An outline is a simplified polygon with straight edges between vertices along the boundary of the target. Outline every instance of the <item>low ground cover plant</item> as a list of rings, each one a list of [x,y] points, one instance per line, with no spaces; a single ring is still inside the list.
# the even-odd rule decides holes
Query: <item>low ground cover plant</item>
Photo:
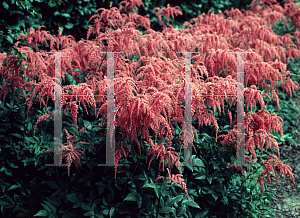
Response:
[[[204,14],[185,23],[180,29],[164,26],[163,32],[156,32],[149,28],[149,19],[134,13],[133,8],[142,5],[142,1],[129,1],[120,9],[113,7],[109,10],[101,8],[90,20],[93,24],[87,34],[87,39],[77,42],[70,36],[54,36],[40,27],[19,36],[18,41],[10,54],[0,54],[2,124],[1,147],[1,187],[4,194],[0,199],[1,211],[5,217],[24,216],[73,217],[77,216],[102,217],[219,217],[226,213],[228,217],[265,216],[269,213],[268,203],[274,195],[265,185],[265,179],[271,182],[271,173],[286,175],[294,182],[292,169],[280,160],[278,142],[272,138],[276,132],[283,137],[282,118],[266,110],[263,95],[279,107],[278,88],[290,97],[299,84],[290,78],[290,72],[286,70],[289,59],[293,61],[299,57],[299,7],[291,1],[286,3],[284,8],[269,1],[254,2],[248,11],[233,10],[217,14]],[[63,148],[62,157],[67,164],[67,169],[63,167],[45,167],[45,163],[53,163],[53,156],[50,152],[53,144],[54,94],[53,68],[54,56],[39,48],[42,44],[52,51],[70,52],[61,54],[62,66],[62,93],[70,94],[62,99],[63,121]],[[247,167],[228,167],[236,158],[236,97],[227,97],[237,90],[236,56],[230,51],[241,52],[251,51],[255,53],[245,53],[245,142]],[[107,94],[107,60],[106,51],[124,52],[115,55],[114,85],[115,89],[115,125],[116,139],[115,164],[124,163],[123,167],[99,167],[98,163],[105,163],[106,148],[105,144],[108,101],[103,97],[94,97]],[[194,95],[225,95],[217,98],[206,97],[192,98],[192,132],[189,139],[193,144],[192,162],[201,166],[177,166],[184,161],[183,152],[186,148],[183,137],[184,115],[185,66],[184,55],[178,53],[186,51],[200,52],[191,56],[192,91]],[[289,18],[296,29],[293,34],[277,35],[269,26],[279,19],[284,20]],[[166,7],[157,11],[158,20],[164,15],[167,19],[181,13],[179,8]],[[136,29],[137,25],[146,28],[145,35]],[[254,113],[257,102],[262,107]],[[72,169],[74,163],[79,171]]]

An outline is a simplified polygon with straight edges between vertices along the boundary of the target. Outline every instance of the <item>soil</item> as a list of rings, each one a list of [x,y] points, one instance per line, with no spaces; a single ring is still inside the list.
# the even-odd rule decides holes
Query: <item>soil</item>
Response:
[[[276,218],[295,217],[300,217],[300,136],[299,138],[300,126],[298,125],[293,127],[295,128],[295,134],[292,136],[297,145],[297,148],[294,144],[286,142],[280,146],[280,160],[288,158],[288,161],[284,163],[288,165],[292,168],[292,170],[295,180],[295,185],[291,180],[289,176],[284,177],[280,174],[278,174],[278,181],[276,184],[276,178],[271,177],[272,183],[270,184],[266,181],[266,186],[272,190],[276,191],[276,199],[269,205],[276,209],[272,213]],[[300,111],[300,90],[297,91],[297,96],[292,99],[293,103]],[[300,113],[297,118],[297,124],[300,124]]]

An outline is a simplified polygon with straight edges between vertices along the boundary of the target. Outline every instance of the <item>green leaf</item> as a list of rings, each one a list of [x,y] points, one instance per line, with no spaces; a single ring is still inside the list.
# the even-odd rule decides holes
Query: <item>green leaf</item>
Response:
[[[27,61],[27,55],[24,53],[22,53],[22,55]]]
[[[172,207],[166,207],[162,208],[162,209],[157,212],[159,213],[169,213],[174,211],[176,209]]]
[[[51,0],[52,1],[49,1],[48,5],[51,7],[53,7],[57,5],[56,2]]]
[[[229,201],[228,203],[228,198],[225,196],[223,196],[223,198],[225,205],[228,205]]]
[[[122,201],[137,201],[137,200],[136,196],[132,193],[129,193],[125,199]]]
[[[179,202],[183,199],[183,195],[178,195],[180,196],[176,196],[174,200],[174,203],[178,203]]]
[[[8,41],[12,44],[13,44],[13,38],[12,37],[8,35],[7,38]]]
[[[32,143],[36,144],[36,142],[34,138],[32,137],[25,137],[25,141],[26,140]]]
[[[204,166],[204,164],[201,159],[197,158],[193,159],[193,164],[199,166]]]
[[[148,187],[153,188],[157,196],[158,199],[159,197],[158,190],[155,184],[154,184],[152,179],[150,177],[150,181],[151,183],[150,185],[147,181],[146,184],[144,184],[142,188],[147,188]]]
[[[1,167],[0,172],[5,171],[5,174],[11,176],[12,176],[11,170],[7,168],[6,169],[3,165],[2,168]]]
[[[83,73],[83,72],[76,68],[74,71],[77,72]]]
[[[9,134],[18,138],[24,138],[21,134],[17,133],[11,133],[13,134]]]
[[[69,29],[73,28],[74,24],[70,23],[69,23],[64,26],[68,29]]]
[[[218,198],[218,196],[214,193],[212,193],[212,196],[215,200],[215,202]]]
[[[49,215],[49,212],[45,210],[40,210],[36,215],[35,213],[34,217],[37,216],[45,217]]]
[[[85,120],[83,120],[84,126],[87,126],[88,124],[90,125],[86,128],[90,131],[92,127],[92,125],[89,121]]]
[[[109,209],[105,209],[100,212],[104,214],[104,215],[108,216],[109,213]]]
[[[79,199],[76,193],[70,193],[72,194],[67,194],[66,196],[67,200],[68,200],[73,203],[77,203],[79,200]]]
[[[207,177],[207,179],[209,183],[210,185],[212,181],[212,178],[211,177]],[[234,185],[235,187],[235,184]]]
[[[202,175],[197,177],[194,179],[203,180],[207,177],[204,175]]]
[[[57,207],[59,207],[61,204],[61,199],[57,197],[51,196],[50,197],[46,197],[47,201],[53,205]]]
[[[64,17],[70,18],[71,17],[70,14],[66,13],[64,13],[60,14]]]
[[[51,187],[49,188],[56,189],[60,189],[60,186],[56,183],[52,181],[47,181],[47,184]]]
[[[92,210],[91,205],[84,203],[82,203],[81,206],[82,209],[87,210]]]
[[[76,85],[76,82],[72,75],[68,74],[65,74],[67,78],[71,85]]]
[[[9,5],[5,2],[3,0],[2,6],[3,4],[3,6],[7,11],[9,9]]]
[[[201,209],[199,205],[195,202],[189,201],[187,201],[187,204],[192,207],[196,208]]]
[[[110,218],[112,218],[114,214],[115,208],[113,206],[110,210],[109,214],[110,216]]]
[[[52,210],[48,212],[51,212],[56,213],[56,209],[57,210],[55,206],[53,206],[50,202],[46,201],[43,201],[46,203],[41,205],[46,206],[44,208],[48,210],[48,209]]]
[[[6,199],[10,202],[11,205],[15,205],[15,203],[12,199],[12,198],[7,195],[5,195]]]
[[[295,141],[292,139],[290,138],[286,139],[290,141],[297,147],[297,145]]]
[[[5,206],[3,207],[7,206],[10,206],[11,204],[5,201],[0,200],[0,206]]]
[[[24,9],[27,9],[27,3],[24,1],[22,1],[21,4]]]
[[[160,206],[164,208],[165,206],[164,205],[164,201],[162,197],[160,197]]]
[[[13,185],[6,191],[13,190],[19,188],[19,186],[17,185]]]
[[[84,216],[94,216],[95,215],[94,211],[89,211],[85,213]]]

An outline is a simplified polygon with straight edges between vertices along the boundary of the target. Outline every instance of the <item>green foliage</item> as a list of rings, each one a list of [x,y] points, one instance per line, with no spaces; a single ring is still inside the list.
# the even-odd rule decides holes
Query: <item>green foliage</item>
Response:
[[[271,26],[274,32],[278,35],[285,35],[285,34],[293,32],[295,30],[295,26],[292,26],[290,22],[292,20],[289,18],[287,19],[288,23],[287,22],[288,26],[286,26],[286,22],[278,19],[276,23],[274,24],[276,25],[271,24]]]
[[[85,34],[89,26],[87,24],[89,17],[99,8],[104,5],[94,0],[88,1],[76,0],[71,3],[68,1],[56,1],[52,0],[50,1],[36,0],[12,1],[4,0],[0,6],[1,13],[0,22],[1,35],[0,36],[0,52],[6,52],[15,42],[20,33],[25,29],[29,32],[31,26],[32,27],[37,28],[42,25],[45,25],[48,31],[52,33],[57,33],[58,29],[62,31],[64,35],[73,35],[78,40],[82,38],[86,38]]]
[[[34,104],[33,108],[38,112],[30,112],[31,119],[22,116],[21,110],[25,109],[24,104],[19,106],[17,99],[13,100],[13,95],[9,95],[9,103],[0,106],[5,108],[1,115],[2,123],[10,123],[6,131],[10,136],[1,136],[5,143],[1,147],[1,187],[5,194],[0,200],[3,215],[7,217],[13,216],[46,217],[129,217],[133,214],[146,217],[203,217],[220,216],[225,213],[231,218],[235,215],[244,216],[247,212],[264,214],[255,202],[265,205],[267,200],[260,201],[259,190],[253,181],[249,183],[243,183],[244,177],[234,169],[226,170],[226,165],[234,156],[232,149],[228,160],[223,158],[227,153],[221,152],[218,146],[214,145],[215,138],[204,132],[209,132],[210,126],[200,132],[197,128],[199,139],[195,141],[197,155],[192,155],[192,163],[201,165],[201,167],[182,167],[184,177],[188,188],[189,200],[180,186],[166,180],[154,181],[159,174],[158,162],[153,162],[149,171],[147,169],[146,156],[149,145],[142,145],[146,148],[141,157],[136,153],[130,153],[126,160],[121,159],[119,163],[125,166],[118,168],[117,180],[114,180],[114,173],[111,167],[103,167],[100,172],[97,165],[99,160],[105,160],[105,128],[92,123],[91,116],[85,115],[83,107],[78,119],[78,125],[82,126],[91,123],[84,133],[77,133],[75,129],[70,131],[72,121],[70,115],[65,115],[63,124],[71,133],[80,137],[80,141],[88,141],[94,146],[100,145],[95,156],[88,146],[81,146],[85,154],[79,171],[75,172],[72,167],[71,172],[71,177],[69,178],[65,167],[44,167],[48,163],[53,163],[53,156],[41,154],[53,146],[49,142],[53,141],[53,121],[45,121],[45,125],[38,126],[37,131],[38,136],[32,136],[33,126],[34,121],[44,112],[38,110],[39,106]],[[9,121],[9,113],[20,114],[19,121],[13,122]],[[118,131],[115,138],[119,139],[122,135]],[[270,195],[266,187],[264,197]],[[20,165],[18,160],[25,160],[24,165]],[[226,132],[226,126],[219,131]],[[177,133],[182,132],[177,125]],[[176,150],[180,150],[180,145],[177,145]],[[180,136],[176,134],[174,141]],[[128,145],[131,142],[124,140]],[[49,111],[54,107],[49,106]],[[184,159],[183,153],[180,159]],[[48,143],[44,145],[46,139]],[[118,140],[117,144],[122,141]]]

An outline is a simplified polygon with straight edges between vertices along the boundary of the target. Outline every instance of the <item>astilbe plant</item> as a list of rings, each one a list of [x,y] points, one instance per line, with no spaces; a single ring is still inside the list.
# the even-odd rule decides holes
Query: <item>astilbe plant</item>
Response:
[[[184,126],[183,109],[181,105],[184,101],[185,75],[184,57],[176,53],[186,51],[201,51],[201,53],[192,57],[191,73],[192,77],[192,88],[194,96],[213,95],[221,95],[219,98],[193,97],[191,116],[199,119],[199,126],[214,124],[217,136],[219,127],[215,118],[216,108],[222,114],[221,105],[224,111],[224,101],[233,106],[237,99],[227,97],[235,92],[237,79],[235,54],[229,53],[230,51],[239,52],[249,51],[254,52],[245,54],[245,98],[251,111],[246,113],[246,149],[252,154],[245,157],[248,162],[255,161],[255,146],[264,147],[264,139],[268,142],[267,147],[273,146],[278,150],[277,142],[272,139],[268,131],[279,131],[282,135],[282,127],[279,118],[264,110],[263,94],[256,87],[260,85],[269,92],[279,107],[277,84],[280,80],[283,90],[290,95],[298,85],[289,78],[290,72],[286,71],[287,57],[298,59],[300,52],[299,47],[293,43],[291,35],[277,36],[268,26],[279,18],[283,19],[287,16],[297,16],[294,21],[299,18],[298,9],[294,3],[290,2],[291,7],[283,9],[279,4],[262,7],[254,6],[248,11],[231,10],[220,14],[203,14],[184,24],[181,30],[166,26],[162,32],[156,32],[149,28],[147,17],[140,19],[140,23],[135,19],[136,15],[131,17],[121,13],[117,8],[99,9],[102,13],[90,17],[94,22],[87,34],[87,38],[95,33],[95,39],[76,42],[72,37],[52,36],[40,28],[35,31],[32,27],[29,34],[21,35],[14,49],[27,56],[19,67],[13,64],[21,59],[12,54],[7,56],[1,54],[2,65],[0,75],[6,79],[0,93],[4,103],[6,94],[17,87],[22,91],[33,91],[27,102],[29,112],[35,98],[47,108],[43,99],[45,95],[54,101],[53,91],[54,87],[52,66],[54,61],[53,55],[38,50],[37,43],[45,44],[50,40],[50,49],[54,51],[59,50],[70,54],[62,53],[62,79],[65,80],[65,75],[69,74],[79,83],[80,72],[88,72],[84,82],[78,86],[72,85],[63,88],[63,92],[69,93],[70,103],[63,99],[62,106],[68,108],[77,129],[78,102],[83,104],[87,112],[86,104],[93,106],[96,117],[106,117],[108,103],[103,97],[95,98],[95,94],[104,96],[107,92],[107,78],[104,73],[108,64],[104,54],[98,52],[113,51],[123,52],[115,56],[115,73],[114,77],[115,97],[115,123],[126,136],[128,140],[134,140],[141,153],[141,146],[138,139],[139,135],[151,143],[149,127],[154,134],[168,139],[168,148],[164,148],[164,144],[151,144],[149,155],[160,157],[160,163],[167,161],[174,163],[177,156],[172,146],[172,137],[175,133],[172,123],[179,122]],[[69,157],[69,164],[76,158],[76,165],[82,153],[69,144],[67,148],[75,154]],[[291,173],[281,161],[276,162],[268,161],[269,165],[280,167],[282,174]],[[223,146],[230,139],[236,137],[237,127],[235,126],[227,135],[215,138],[224,137]],[[116,150],[116,163],[129,153],[121,147]],[[140,5],[141,1],[128,1],[121,11],[130,11],[136,4]],[[138,25],[142,25],[148,30],[144,36],[134,28]],[[252,103],[255,107],[258,101],[263,108],[257,113],[252,113]],[[19,75],[20,70],[24,72],[26,78],[33,80],[37,77],[37,82],[27,82]],[[266,168],[258,183],[262,188],[264,175],[269,174],[270,168]],[[164,9],[160,10],[168,17],[177,10]],[[38,119],[37,123],[50,118],[50,113]],[[91,94],[87,97],[76,97],[71,94]],[[299,38],[299,30],[293,36]],[[193,143],[193,132],[189,140]],[[170,179],[174,177],[168,171]],[[233,114],[229,114],[231,121]],[[260,2],[262,4],[272,1]]]
[[[179,184],[185,192],[188,198],[189,201],[189,197],[186,184],[184,181],[184,179],[180,177],[183,177],[183,175],[179,174],[175,175],[171,175],[169,168],[167,168],[168,173],[169,177],[165,177],[161,176],[157,177],[155,181],[159,180],[160,179],[169,179],[170,184],[172,182],[176,183],[174,184]]]
[[[86,142],[80,142],[74,143],[77,137],[78,136],[71,136],[67,130],[65,129],[67,141],[68,142],[64,144],[66,145],[59,145],[61,146],[60,148],[56,150],[51,149],[47,152],[59,153],[63,153],[62,154],[60,157],[60,164],[62,164],[62,161],[65,157],[67,161],[68,171],[68,176],[70,176],[70,171],[71,165],[74,161],[77,170],[80,164],[80,159],[82,155],[84,155],[83,151],[82,153],[82,149],[74,148],[81,143],[82,144],[86,144],[93,148],[95,152],[95,149],[90,143]]]

